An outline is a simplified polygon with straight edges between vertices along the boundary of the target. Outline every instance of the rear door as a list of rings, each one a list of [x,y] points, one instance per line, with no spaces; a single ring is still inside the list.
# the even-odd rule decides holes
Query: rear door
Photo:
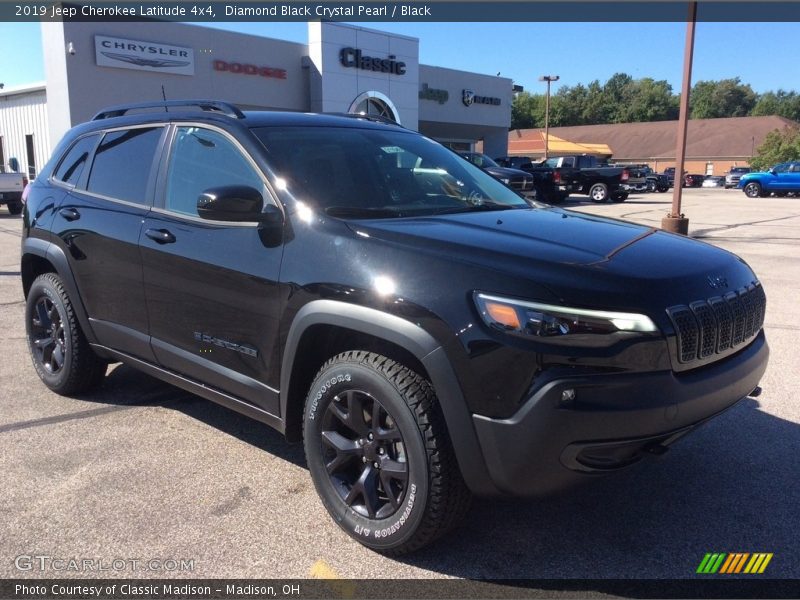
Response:
[[[267,202],[274,202],[260,169],[234,137],[209,125],[182,125],[173,128],[168,163],[159,178],[157,206],[144,220],[141,248],[152,348],[159,363],[168,369],[244,400],[277,416],[279,412],[278,381],[278,317],[280,306],[278,279],[283,248],[280,232],[268,233],[256,223],[217,222],[199,218],[196,206],[198,196],[208,188],[231,185],[245,185],[259,189]]]
[[[53,183],[67,190],[53,221],[53,241],[62,248],[69,262],[82,301],[87,311],[93,331],[101,344],[146,360],[153,360],[149,343],[141,261],[138,244],[143,221],[151,206],[155,181],[155,171],[166,126],[149,125],[109,131],[79,139],[54,172]]]

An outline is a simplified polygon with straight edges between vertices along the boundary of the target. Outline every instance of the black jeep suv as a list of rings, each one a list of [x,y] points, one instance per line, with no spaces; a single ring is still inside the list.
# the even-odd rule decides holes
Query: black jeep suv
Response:
[[[466,512],[471,494],[536,495],[630,465],[646,454],[662,454],[672,442],[757,389],[769,355],[763,331],[765,295],[755,275],[741,259],[714,246],[642,226],[531,203],[451,151],[417,133],[367,117],[241,111],[233,105],[210,101],[174,101],[112,108],[68,132],[33,185],[24,212],[21,271],[26,303],[25,321],[33,364],[43,383],[60,394],[78,394],[100,384],[109,363],[121,362],[259,420],[304,443],[310,475],[331,517],[349,534],[372,549],[395,554],[416,549],[451,529]]]

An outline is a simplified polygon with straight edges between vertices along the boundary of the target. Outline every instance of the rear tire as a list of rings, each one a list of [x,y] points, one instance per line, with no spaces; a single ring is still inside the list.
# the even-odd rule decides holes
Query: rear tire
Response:
[[[381,355],[364,351],[349,351],[330,359],[321,368],[310,389],[304,411],[304,446],[309,469],[318,494],[332,518],[345,532],[365,546],[387,555],[400,555],[419,549],[452,529],[468,511],[471,496],[462,478],[434,392],[429,382],[410,369]]]
[[[609,194],[607,185],[602,183],[597,183],[592,185],[589,191],[589,195],[592,201],[598,203],[606,202],[608,200]]]
[[[11,215],[18,215],[22,213],[23,207],[23,203],[19,200],[12,201],[8,201],[7,206],[8,210]]]
[[[28,345],[35,369],[43,383],[53,391],[62,395],[72,395],[90,391],[101,383],[107,369],[107,362],[101,359],[93,352],[80,326],[68,295],[60,278],[54,273],[47,273],[35,278],[27,296],[25,316]]]

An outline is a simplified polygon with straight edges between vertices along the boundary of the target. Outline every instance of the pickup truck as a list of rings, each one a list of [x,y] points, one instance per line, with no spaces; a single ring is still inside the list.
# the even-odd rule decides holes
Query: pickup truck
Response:
[[[23,206],[22,198],[23,192],[28,183],[27,178],[22,174],[18,172],[10,166],[6,165],[0,165],[0,204],[6,204],[11,215],[18,215],[22,212]]]
[[[600,161],[595,156],[566,156],[549,158],[542,163],[534,165],[533,171],[542,170],[549,170],[553,172],[553,178],[561,192],[589,195],[592,201],[600,203],[610,199],[617,202],[625,201],[631,190],[631,183],[635,184],[638,180],[631,181],[631,175],[629,169],[622,167],[608,166]],[[645,180],[642,176],[640,183],[645,187]]]
[[[510,156],[494,158],[494,163],[500,167],[510,169],[521,170],[533,176],[534,193],[532,195],[539,201],[551,204],[561,204],[571,193],[561,185],[560,174],[557,170],[542,167],[540,163],[535,163],[532,158],[525,156]]]
[[[524,196],[535,195],[534,184],[534,177],[530,172],[515,168],[502,167],[485,154],[473,152],[464,152],[459,154],[467,160],[480,168],[517,192]]]
[[[749,198],[767,197],[772,193],[779,197],[784,197],[791,193],[800,193],[800,161],[795,161],[777,164],[765,172],[748,173],[741,176],[738,186]]]

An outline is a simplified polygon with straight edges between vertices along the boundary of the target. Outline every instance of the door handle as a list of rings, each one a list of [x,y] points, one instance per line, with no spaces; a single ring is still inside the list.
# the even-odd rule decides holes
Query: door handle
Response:
[[[60,215],[66,220],[71,222],[76,220],[80,218],[80,213],[76,209],[72,208],[64,208],[59,211]]]
[[[160,244],[174,243],[176,240],[175,236],[169,231],[165,229],[148,229],[144,232],[146,236]]]

